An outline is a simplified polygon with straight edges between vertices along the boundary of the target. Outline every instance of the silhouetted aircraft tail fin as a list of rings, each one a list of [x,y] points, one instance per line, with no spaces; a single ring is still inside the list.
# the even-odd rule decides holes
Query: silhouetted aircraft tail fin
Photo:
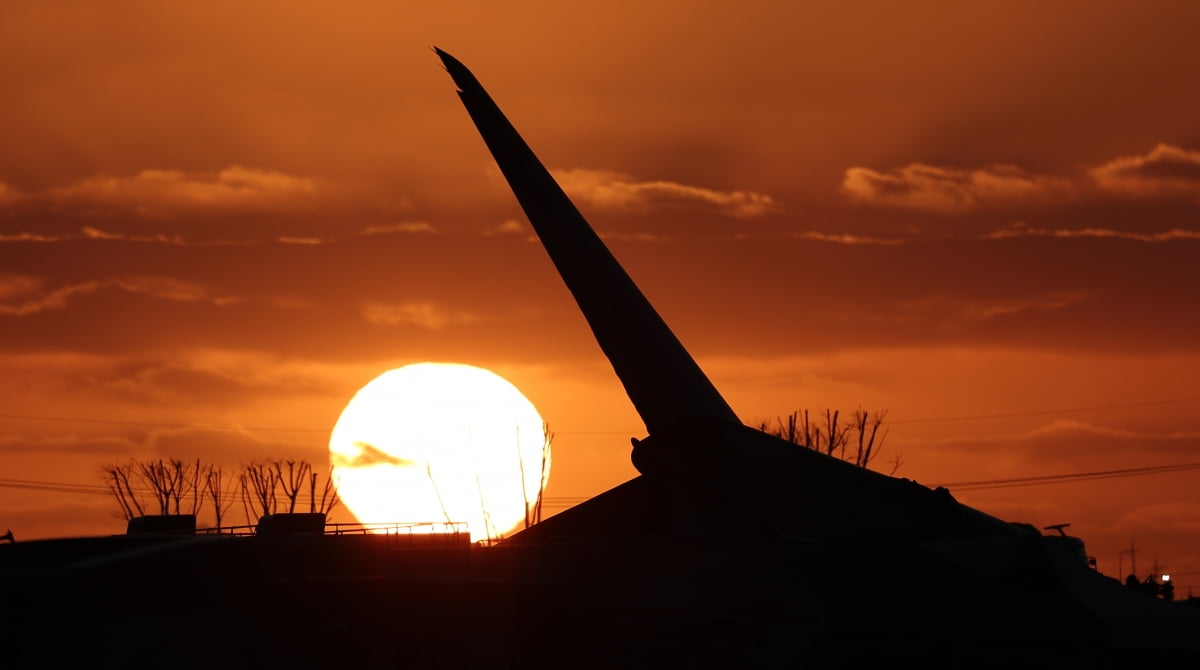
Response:
[[[458,94],[555,265],[651,434],[689,421],[713,420],[741,425],[733,411],[556,182],[473,75],[461,62],[440,49],[435,50],[459,89]]]

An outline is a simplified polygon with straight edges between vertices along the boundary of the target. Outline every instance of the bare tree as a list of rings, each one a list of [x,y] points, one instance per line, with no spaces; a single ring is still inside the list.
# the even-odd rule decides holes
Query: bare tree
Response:
[[[200,489],[201,462],[187,463],[177,459],[164,459],[142,460],[132,459],[125,463],[101,466],[101,476],[120,507],[118,515],[126,520],[152,513],[164,515],[192,514],[197,515],[202,508],[204,499]]]
[[[890,429],[885,429],[881,435],[879,430],[887,415],[887,410],[880,410],[872,413],[860,408],[855,411],[853,428],[857,435],[857,450],[855,454],[854,462],[858,465],[866,467],[881,447]]]
[[[198,516],[204,502],[204,489],[207,484],[205,480],[205,467],[199,458],[186,466],[182,489],[187,492],[187,500],[190,500],[189,513]]]
[[[845,460],[845,450],[848,440],[848,435],[851,429],[850,425],[839,427],[838,422],[840,411],[834,410],[826,409],[825,413],[826,425],[826,453],[831,456],[834,455],[835,450],[839,450],[839,458]]]
[[[218,466],[210,465],[205,469],[203,491],[211,501],[214,510],[215,526],[219,531],[222,527],[223,521],[228,510],[233,505],[233,498],[228,491],[230,483],[228,475]]]
[[[253,523],[259,518],[276,512],[278,505],[276,491],[279,485],[279,480],[276,472],[269,462],[259,461],[254,461],[243,466],[242,472],[239,477],[241,499],[248,523]]]
[[[286,512],[292,513],[296,512],[297,499],[304,486],[309,483],[308,476],[311,466],[307,461],[290,460],[270,462],[270,465],[287,501],[287,507]]]
[[[176,486],[175,473],[172,467],[165,461],[161,459],[136,462],[140,481],[148,487],[148,494],[153,502],[158,508],[158,514],[167,515],[171,513],[171,502]]]
[[[212,504],[216,528],[225,526],[228,511],[237,498],[241,499],[247,522],[252,523],[262,516],[280,511],[295,512],[303,506],[304,500],[301,494],[307,491],[308,507],[311,512],[327,513],[340,503],[331,473],[321,487],[318,475],[306,460],[255,461],[242,466],[240,473],[231,476],[220,467],[197,460],[188,462],[178,459],[131,460],[100,467],[100,475],[119,508],[116,515],[126,520],[149,514],[175,515],[188,514],[199,516],[207,501]],[[280,506],[279,493],[284,497],[285,506]]]
[[[309,512],[327,514],[340,502],[332,479],[332,469],[326,479],[319,498],[317,494],[317,484],[320,478],[307,460],[283,460],[270,463],[283,494],[287,501],[287,512],[295,513],[301,502],[300,494],[307,488],[308,492]]]
[[[316,493],[319,476],[316,472],[309,472],[309,488],[310,512],[318,512],[327,514],[341,502],[334,483],[333,468],[331,467],[323,485],[319,501]]]
[[[839,425],[840,412],[826,409],[824,419],[824,428],[810,417],[808,410],[799,410],[783,418],[776,418],[774,425],[768,420],[761,421],[757,427],[764,432],[780,437],[794,444],[830,455],[844,458],[846,446],[852,426]]]
[[[248,524],[264,516],[281,512],[294,513],[303,507],[304,500],[301,495],[307,489],[308,512],[327,514],[341,502],[334,483],[332,468],[323,485],[319,486],[320,477],[307,460],[282,460],[256,461],[243,465],[239,479],[241,500]]]
[[[540,458],[540,467],[538,477],[538,490],[533,502],[528,499],[525,477],[524,460],[519,458],[522,482],[522,491],[525,498],[525,514],[524,527],[528,528],[540,522],[542,517],[542,511],[546,480],[546,475],[550,461],[551,445],[554,435],[549,429],[549,423],[543,423],[543,440]]]
[[[818,451],[867,468],[878,454],[890,429],[882,427],[887,414],[886,410],[870,412],[860,408],[853,413],[851,424],[840,424],[840,411],[825,409],[823,426],[811,420],[808,410],[799,410],[783,418],[776,418],[774,424],[767,419],[758,423],[759,429],[802,447]],[[898,455],[891,460],[892,467],[889,474],[894,474],[901,464],[901,459]],[[853,454],[848,454],[846,448],[852,444],[856,447]]]
[[[122,464],[114,464],[101,466],[101,475],[120,508],[117,516],[125,520],[144,515],[144,511],[138,495],[131,480],[136,480],[137,467],[134,461]]]

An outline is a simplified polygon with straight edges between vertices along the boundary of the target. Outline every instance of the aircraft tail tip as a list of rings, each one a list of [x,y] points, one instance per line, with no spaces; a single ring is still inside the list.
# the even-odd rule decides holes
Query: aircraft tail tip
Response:
[[[464,91],[475,88],[481,88],[481,86],[470,70],[457,59],[445,51],[434,45],[433,49],[460,91]]]

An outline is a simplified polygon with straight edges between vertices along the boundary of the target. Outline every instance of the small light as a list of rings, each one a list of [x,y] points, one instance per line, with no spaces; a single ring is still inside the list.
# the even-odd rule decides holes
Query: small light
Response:
[[[1169,582],[1171,580],[1171,576],[1170,574],[1166,574],[1164,573],[1161,578],[1161,581],[1165,583],[1165,582]]]

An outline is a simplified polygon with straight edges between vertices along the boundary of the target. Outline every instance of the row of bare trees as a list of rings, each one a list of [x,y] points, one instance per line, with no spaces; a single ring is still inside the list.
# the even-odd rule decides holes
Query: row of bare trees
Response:
[[[301,511],[327,513],[339,504],[339,499],[332,477],[332,470],[322,485],[318,486],[320,478],[307,461],[286,460],[282,461],[256,461],[244,466],[239,478],[241,497],[247,519],[283,512],[290,513]],[[304,509],[303,502],[307,502],[308,510]],[[306,492],[307,496],[301,500],[301,494]]]
[[[815,450],[865,468],[871,464],[879,454],[890,428],[882,427],[888,410],[882,410],[871,412],[860,408],[851,414],[849,422],[843,422],[839,410],[826,409],[822,415],[809,416],[809,410],[798,410],[783,418],[777,417],[773,425],[768,419],[759,423],[759,429],[802,447]],[[894,475],[902,463],[900,456],[896,454],[890,462],[890,474]]]
[[[242,465],[240,471],[228,471],[220,466],[202,463],[201,460],[160,459],[136,460],[101,466],[101,475],[118,505],[117,516],[127,520],[144,515],[199,514],[207,506],[212,512],[217,529],[226,525],[230,508],[240,499],[248,525],[269,514],[302,511],[328,513],[340,503],[331,473],[322,481],[309,462],[302,460],[258,460]]]

